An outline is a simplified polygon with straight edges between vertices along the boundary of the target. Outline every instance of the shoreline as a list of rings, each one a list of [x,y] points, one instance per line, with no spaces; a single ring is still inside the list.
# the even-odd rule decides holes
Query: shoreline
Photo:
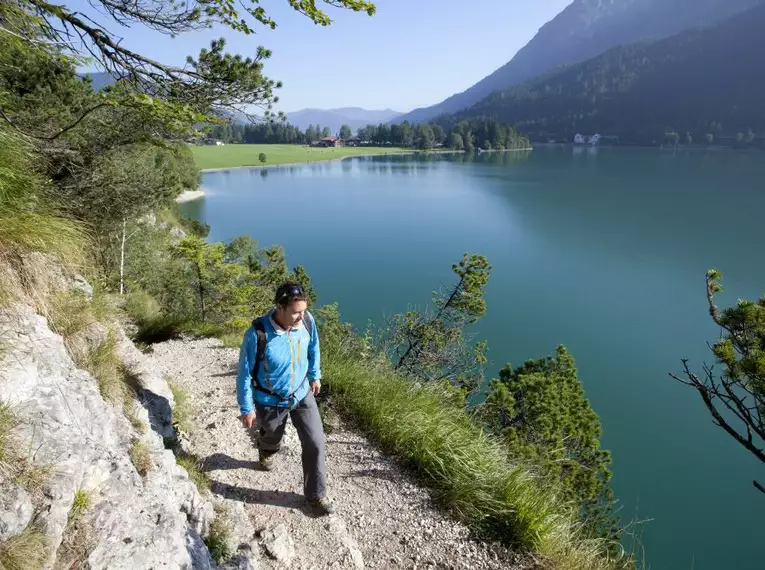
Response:
[[[205,196],[205,192],[200,188],[196,190],[187,190],[181,193],[175,200],[176,203],[183,203],[200,199]]]
[[[424,151],[416,150],[410,151],[346,155],[334,158],[311,161],[283,163],[274,165],[246,165],[200,169],[200,173],[216,172],[241,169],[251,169],[274,168],[288,167],[332,162],[364,157],[395,156],[413,155],[420,154],[426,155],[441,154],[460,154],[466,152],[458,150]],[[523,149],[482,150],[481,153],[494,152],[513,152],[530,151],[534,148],[525,148]],[[201,198],[204,194],[200,189],[201,194],[193,198],[186,198],[182,201],[188,201],[194,199]],[[191,194],[194,192],[188,191],[181,194],[177,200],[187,194]]]

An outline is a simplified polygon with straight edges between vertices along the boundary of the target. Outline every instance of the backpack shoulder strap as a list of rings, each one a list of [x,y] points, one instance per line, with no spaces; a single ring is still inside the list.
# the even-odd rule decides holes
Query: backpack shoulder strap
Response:
[[[267,335],[265,327],[265,322],[263,317],[259,317],[253,320],[253,327],[256,333],[257,343],[256,359],[251,374],[253,382],[257,382],[257,373],[260,363],[263,363],[265,379],[270,383],[270,378],[268,362],[267,358],[265,356],[267,341]]]
[[[303,323],[308,333],[310,338],[313,336],[314,322],[313,316],[308,312],[306,311],[303,319]]]

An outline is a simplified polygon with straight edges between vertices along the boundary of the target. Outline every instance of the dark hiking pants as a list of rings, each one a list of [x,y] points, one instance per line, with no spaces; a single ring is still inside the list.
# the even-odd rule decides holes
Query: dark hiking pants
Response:
[[[300,439],[302,450],[302,462],[304,485],[304,494],[308,500],[322,499],[325,495],[325,443],[323,427],[316,401],[313,395],[310,391],[306,397],[294,408],[263,406],[256,403],[256,415],[259,434],[258,447],[261,458],[268,457],[279,451],[288,417],[292,420]]]

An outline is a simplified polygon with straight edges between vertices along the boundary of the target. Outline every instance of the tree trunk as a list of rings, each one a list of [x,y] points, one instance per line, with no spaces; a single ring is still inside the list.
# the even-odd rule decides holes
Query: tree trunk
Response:
[[[203,275],[202,274],[201,266],[197,263],[198,285],[198,290],[200,299],[202,320],[203,324],[205,322],[206,314],[206,309],[204,295]]]
[[[120,295],[124,295],[124,266],[125,254],[126,232],[126,218],[123,218],[121,245],[120,268]]]

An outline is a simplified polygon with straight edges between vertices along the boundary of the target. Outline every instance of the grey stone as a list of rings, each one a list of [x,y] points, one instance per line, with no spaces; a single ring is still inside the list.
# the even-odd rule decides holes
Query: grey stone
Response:
[[[81,292],[82,292],[88,301],[92,300],[93,296],[93,287],[86,280],[82,275],[77,274],[73,277],[72,288]]]
[[[294,555],[294,545],[291,537],[285,525],[279,524],[263,533],[263,545],[268,555],[279,562],[285,564],[289,564]]]
[[[258,566],[246,555],[240,554],[227,562],[224,566],[220,566],[220,570],[257,570]]]
[[[247,514],[243,502],[234,502],[229,504],[227,512],[227,517],[231,531],[231,537],[229,546],[232,552],[239,550],[241,545],[248,545],[255,534],[253,526]]]
[[[19,533],[27,527],[32,518],[34,510],[31,500],[27,492],[19,486],[9,481],[0,481],[0,542]]]
[[[117,329],[116,350],[121,360],[131,377],[142,403],[148,409],[151,428],[167,442],[175,440],[176,435],[173,428],[172,408],[174,404],[174,398],[171,390],[165,379],[156,369],[145,355],[139,351],[122,330]]]
[[[128,455],[134,433],[122,410],[104,401],[94,378],[74,365],[61,338],[50,330],[45,319],[26,306],[17,305],[0,310],[0,342],[5,346],[0,361],[0,391],[3,401],[13,406],[20,421],[17,437],[35,451],[35,462],[52,468],[44,503],[38,515],[45,528],[52,555],[43,569],[52,569],[76,490],[83,489],[89,494],[92,502],[89,515],[95,529],[94,546],[87,563],[94,570],[158,568],[177,570],[192,568],[204,570],[215,568],[199,535],[206,531],[212,516],[212,505],[201,497],[183,469],[178,466],[172,453],[164,448],[162,438],[152,431],[142,436],[149,451],[154,469],[144,478],[138,475]],[[172,396],[162,378],[155,375],[145,382],[157,393]],[[122,341],[122,354],[126,354],[134,370],[147,366]]]

